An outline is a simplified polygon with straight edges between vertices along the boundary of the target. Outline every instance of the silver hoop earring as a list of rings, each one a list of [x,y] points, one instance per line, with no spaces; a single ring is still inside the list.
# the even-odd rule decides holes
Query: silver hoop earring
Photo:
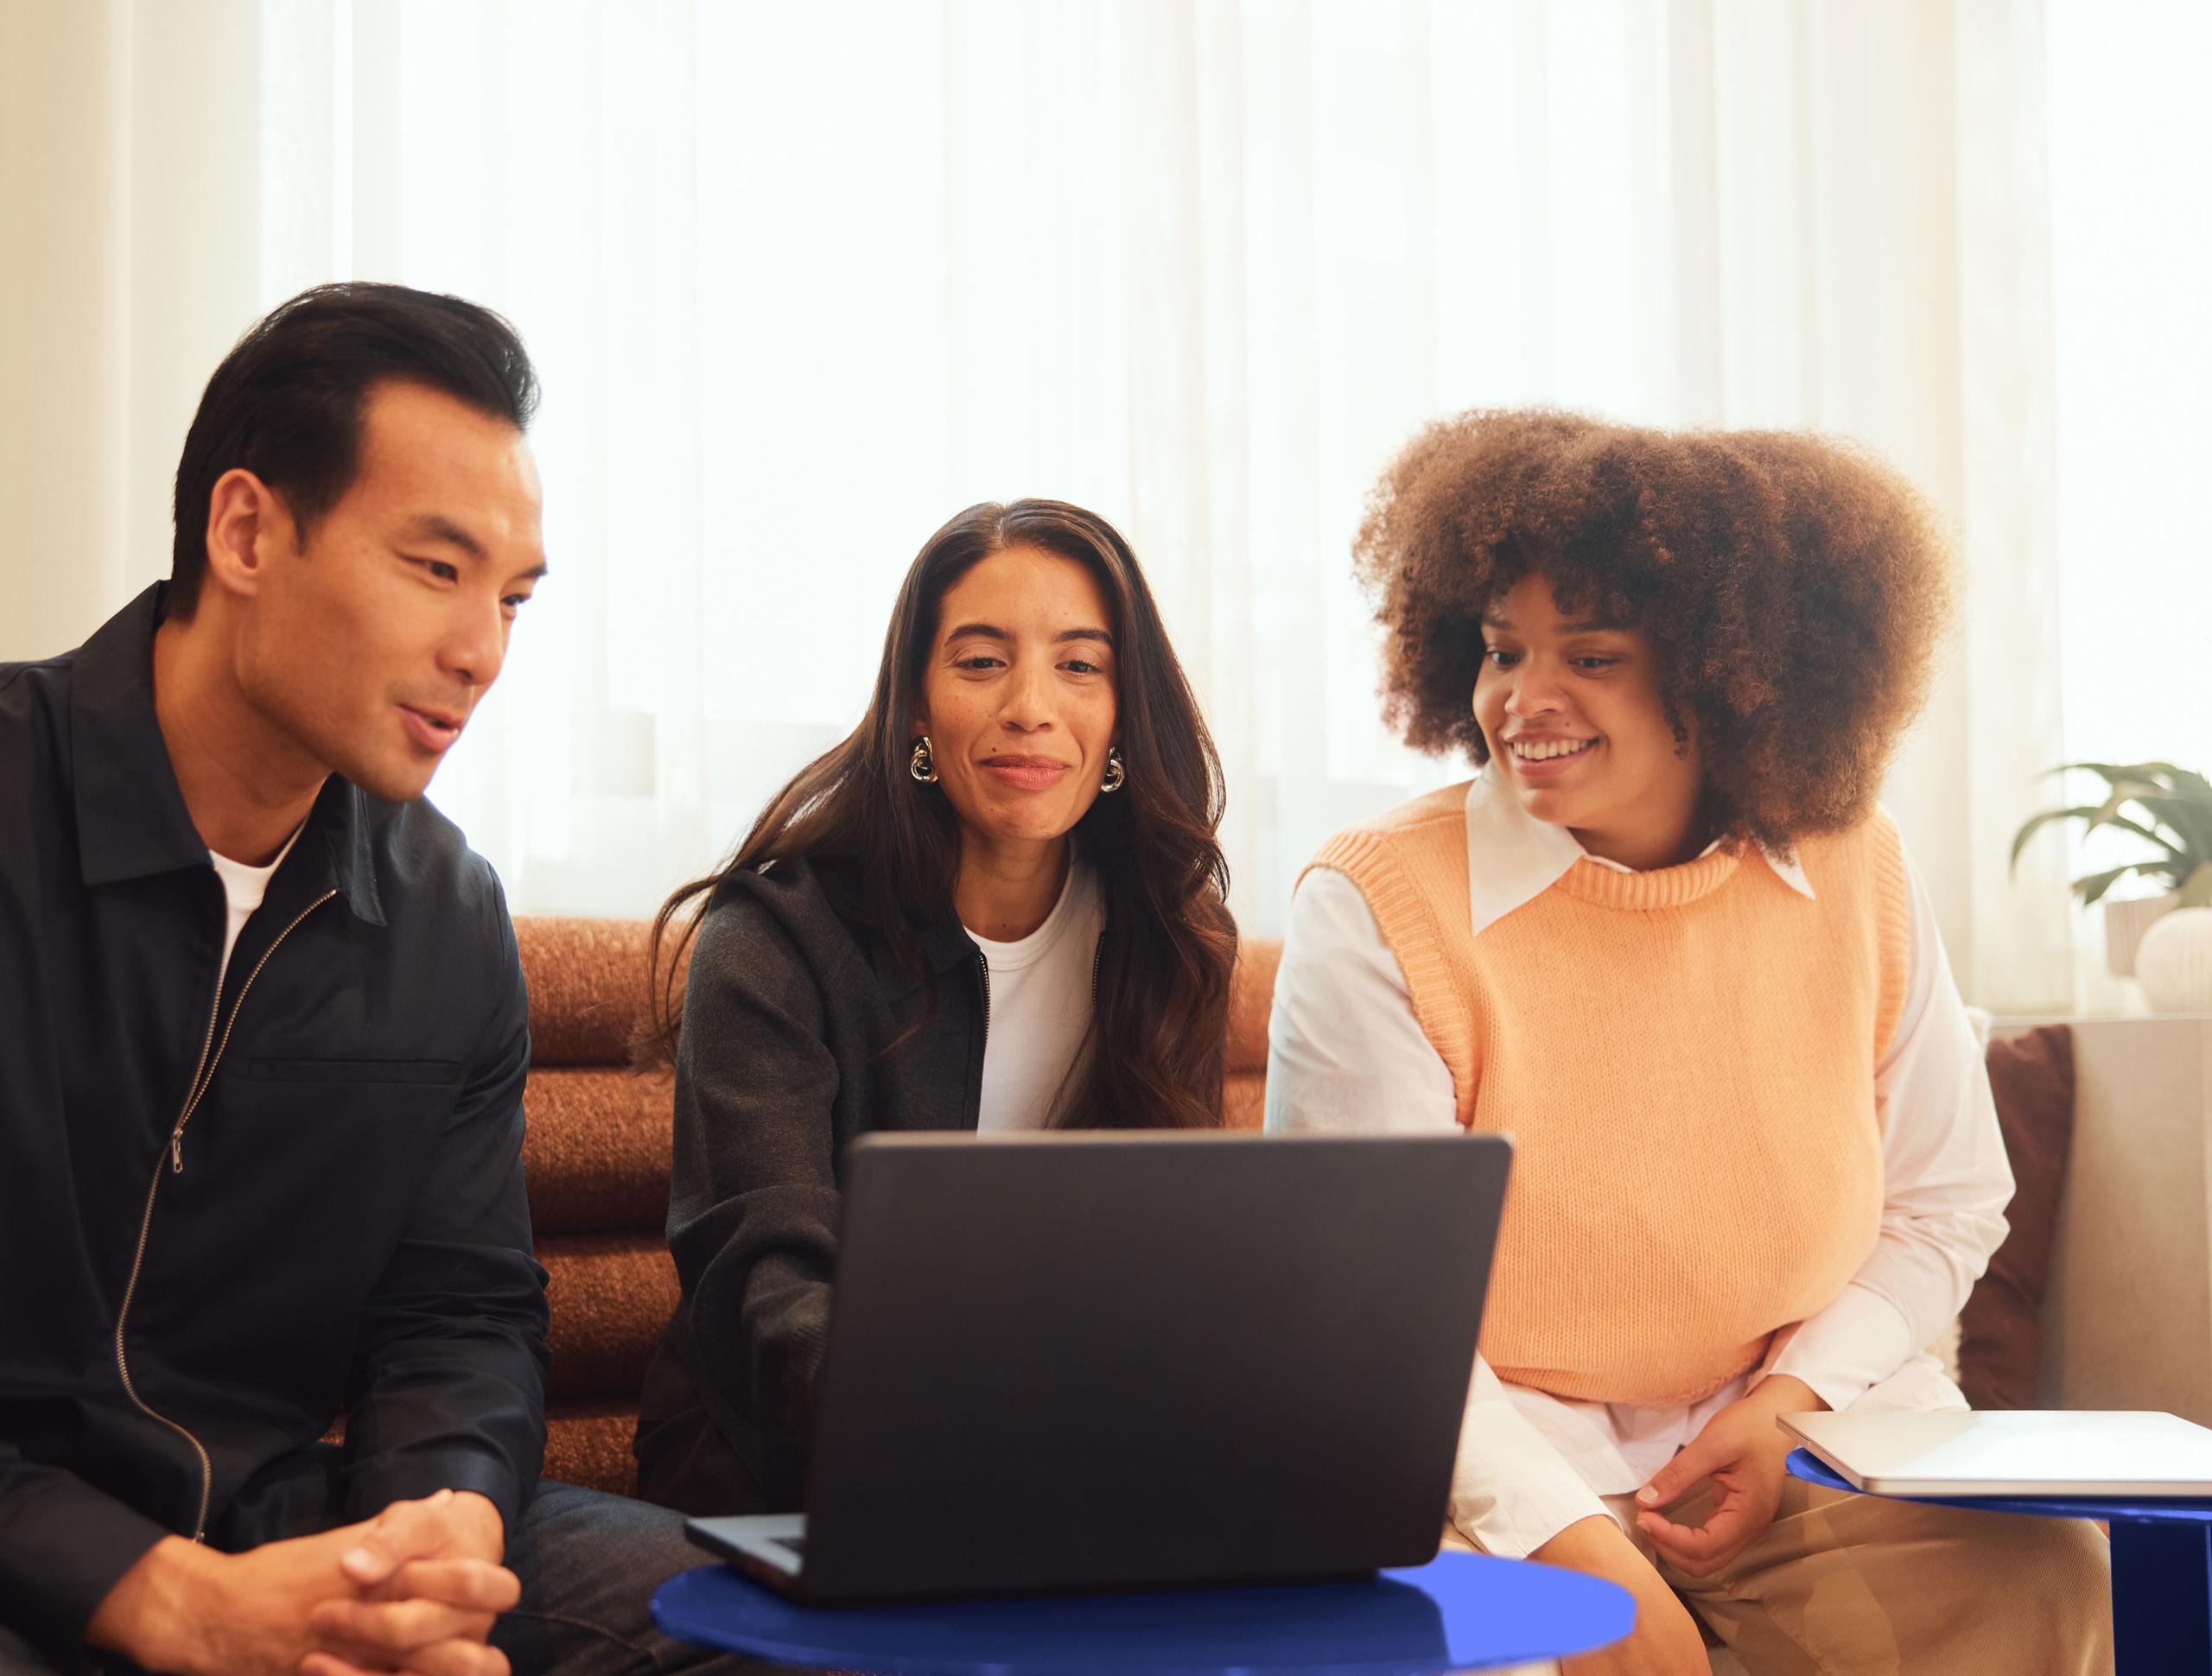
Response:
[[[1122,789],[1127,778],[1125,769],[1116,747],[1110,747],[1105,776],[1100,785],[1101,794],[1111,794]]]
[[[931,784],[938,783],[939,776],[934,765],[931,740],[927,735],[923,735],[914,745],[910,761],[909,774],[917,783]]]

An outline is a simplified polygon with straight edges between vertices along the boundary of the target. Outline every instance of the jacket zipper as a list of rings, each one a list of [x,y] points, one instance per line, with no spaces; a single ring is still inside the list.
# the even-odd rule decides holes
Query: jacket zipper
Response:
[[[990,1023],[991,1000],[990,971],[987,956],[978,949],[976,959],[981,979],[982,1007],[982,1045],[984,1056],[988,1057],[988,1043]]]
[[[202,1485],[192,1541],[203,1542],[212,1490],[212,1461],[201,1442],[186,1428],[151,1408],[137,1393],[128,1363],[125,1337],[127,1321],[143,1267],[162,1168],[158,1161],[146,1197],[136,1250],[118,1312],[115,1334],[115,1355],[121,1382],[131,1402],[147,1417],[169,1428],[190,1444],[200,1462]],[[188,1122],[205,1097],[226,1046],[247,994],[276,949],[308,915],[338,893],[330,889],[299,912],[264,953],[242,985],[218,1043],[215,1026],[219,1013],[219,986],[189,1090],[168,1142],[168,1172],[181,1174],[181,1139]]]

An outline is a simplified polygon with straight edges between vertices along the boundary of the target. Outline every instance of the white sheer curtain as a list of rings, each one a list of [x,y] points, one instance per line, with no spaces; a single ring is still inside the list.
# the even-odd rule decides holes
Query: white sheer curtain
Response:
[[[2200,87],[2202,67],[2212,61],[2212,7],[2179,3],[2114,12],[2082,0],[2056,0],[2050,37],[2056,372],[2066,759],[2123,762],[2159,759],[2212,772],[2212,541],[2196,510],[2212,454],[2212,106]],[[2139,995],[2103,971],[2101,940],[2086,927],[2080,942],[2079,1004],[2100,1010],[2139,1007]],[[2148,847],[2122,839],[2075,855],[2081,873],[2120,865]]]
[[[1133,539],[1217,733],[1230,776],[1234,907],[1249,930],[1276,930],[1298,867],[1329,830],[1465,770],[1405,753],[1376,721],[1374,634],[1347,572],[1363,492],[1395,447],[1427,418],[1467,406],[1549,401],[1646,422],[1809,425],[1865,439],[1922,483],[1958,528],[1974,579],[1942,693],[1891,787],[1969,994],[1999,1008],[2065,1005],[2072,979],[2058,855],[2008,886],[2003,845],[2058,749],[2043,9],[2032,0],[990,0],[725,5],[702,0],[207,0],[191,15],[105,0],[136,43],[128,105],[143,180],[177,172],[168,62],[219,39],[236,80],[200,100],[251,133],[254,177],[132,197],[131,219],[190,225],[131,246],[130,341],[164,344],[158,386],[130,364],[131,426],[174,446],[207,365],[254,313],[315,280],[378,276],[461,292],[505,309],[526,333],[547,389],[537,433],[554,573],[524,618],[506,676],[432,792],[500,868],[518,910],[637,913],[717,857],[779,781],[857,718],[897,577],[932,528],[972,500],[1047,493],[1093,505]],[[130,519],[131,575],[161,574],[142,511]]]

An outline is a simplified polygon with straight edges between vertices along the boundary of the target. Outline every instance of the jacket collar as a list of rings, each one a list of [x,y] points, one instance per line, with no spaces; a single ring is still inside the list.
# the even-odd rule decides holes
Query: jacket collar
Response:
[[[208,848],[190,820],[156,718],[153,697],[152,641],[164,612],[167,583],[156,583],[133,600],[92,636],[74,656],[70,682],[71,757],[81,878],[90,887],[210,865]],[[354,914],[371,924],[384,924],[363,792],[334,774],[318,797],[294,856],[329,870],[329,882],[345,894]]]
[[[981,956],[954,912],[948,911],[921,926],[918,940],[930,972],[938,979]],[[922,988],[921,978],[901,965],[893,955],[887,945],[879,941],[874,945],[872,960],[887,1001],[895,1004]]]

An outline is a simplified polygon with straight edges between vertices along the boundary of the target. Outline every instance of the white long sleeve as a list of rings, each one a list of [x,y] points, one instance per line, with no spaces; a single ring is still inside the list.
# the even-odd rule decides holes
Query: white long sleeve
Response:
[[[1433,1133],[1458,1129],[1452,1075],[1419,1025],[1401,968],[1358,888],[1343,873],[1319,868],[1307,874],[1293,900],[1271,1008],[1264,1126],[1269,1133]]]

